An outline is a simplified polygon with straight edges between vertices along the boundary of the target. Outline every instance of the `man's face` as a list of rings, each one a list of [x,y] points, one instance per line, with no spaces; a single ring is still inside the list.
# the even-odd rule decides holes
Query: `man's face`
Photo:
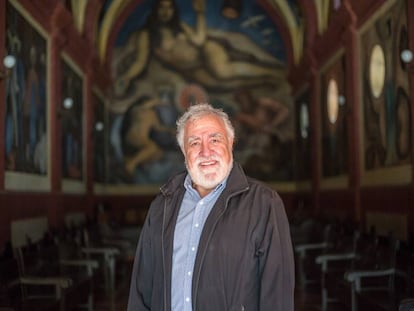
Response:
[[[158,17],[159,21],[164,23],[168,22],[172,19],[174,12],[173,4],[171,0],[162,0],[164,1],[160,1],[158,9]]]
[[[228,138],[224,123],[219,117],[212,115],[206,115],[194,121],[188,122],[184,130],[184,154],[188,171],[197,190],[206,194],[224,180],[231,168],[233,158],[232,151],[233,140]]]

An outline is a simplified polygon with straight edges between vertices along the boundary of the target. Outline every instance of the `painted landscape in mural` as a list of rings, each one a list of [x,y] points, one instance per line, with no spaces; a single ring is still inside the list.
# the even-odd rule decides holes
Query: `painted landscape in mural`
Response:
[[[113,54],[112,70],[115,83],[109,118],[110,129],[109,138],[109,183],[158,184],[164,182],[173,173],[184,169],[183,158],[175,141],[175,120],[190,105],[207,102],[226,111],[230,116],[236,128],[237,141],[234,152],[236,160],[242,164],[247,173],[264,181],[289,181],[293,179],[292,166],[293,122],[292,113],[293,102],[285,75],[285,55],[283,43],[275,31],[271,19],[259,5],[251,1],[244,1],[238,18],[227,18],[220,13],[220,3],[213,1],[196,0],[190,5],[185,1],[142,1],[120,32]]]

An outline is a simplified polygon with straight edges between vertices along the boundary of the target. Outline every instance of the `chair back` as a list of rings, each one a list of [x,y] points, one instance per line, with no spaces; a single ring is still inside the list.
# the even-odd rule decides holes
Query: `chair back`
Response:
[[[414,311],[414,298],[408,298],[410,299],[405,299],[400,302],[399,307],[399,311]]]

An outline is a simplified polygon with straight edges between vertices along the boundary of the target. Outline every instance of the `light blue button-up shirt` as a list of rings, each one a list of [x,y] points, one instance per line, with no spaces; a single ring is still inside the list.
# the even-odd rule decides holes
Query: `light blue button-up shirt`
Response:
[[[206,220],[217,199],[226,186],[227,178],[205,197],[201,198],[197,191],[192,186],[191,178],[187,175],[184,184],[186,191],[179,212],[174,234],[173,256],[172,267],[171,302],[171,307],[173,311],[192,311],[192,296],[191,298],[193,270],[199,242],[203,227]]]

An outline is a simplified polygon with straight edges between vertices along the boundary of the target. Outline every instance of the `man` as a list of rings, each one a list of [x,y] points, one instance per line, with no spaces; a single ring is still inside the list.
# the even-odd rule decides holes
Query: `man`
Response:
[[[246,310],[293,311],[294,273],[294,261],[288,223],[283,204],[277,193],[259,182],[244,175],[240,166],[233,162],[232,148],[234,141],[234,129],[226,113],[207,104],[199,104],[189,108],[177,122],[177,141],[185,157],[187,173],[182,173],[170,179],[152,203],[138,243],[131,282],[128,310],[221,311]]]

